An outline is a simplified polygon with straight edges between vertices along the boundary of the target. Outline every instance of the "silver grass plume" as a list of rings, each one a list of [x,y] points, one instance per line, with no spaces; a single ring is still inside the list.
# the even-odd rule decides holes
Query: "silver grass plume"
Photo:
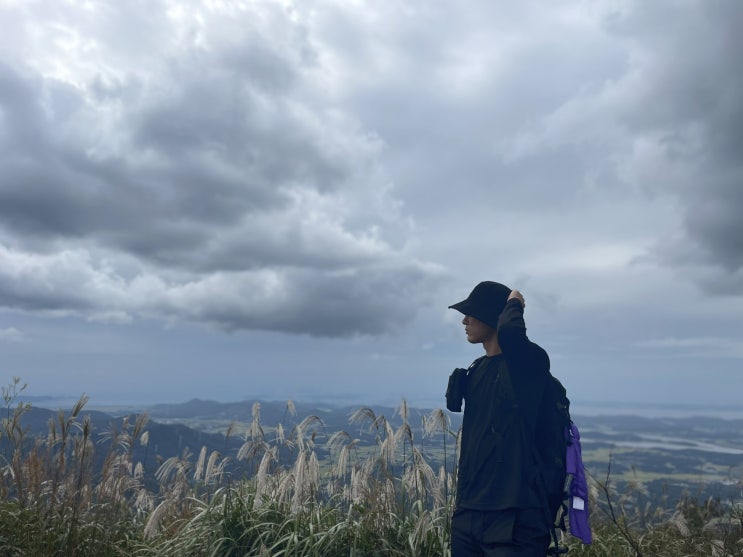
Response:
[[[262,500],[264,495],[268,495],[267,487],[270,476],[269,472],[271,464],[276,460],[277,447],[272,447],[268,450],[266,450],[260,462],[256,476],[256,494],[255,501],[258,505]]]
[[[197,482],[202,480],[205,465],[207,449],[206,445],[204,445],[201,450],[197,461],[193,478]]]
[[[315,432],[312,433],[310,439],[305,439],[306,432],[312,427],[325,427],[323,422],[317,415],[311,415],[304,418],[294,429],[294,433],[293,437],[295,445],[300,452],[306,451],[308,447],[313,449],[314,445]]]
[[[264,441],[264,432],[262,427],[260,423],[260,415],[261,405],[259,402],[255,402],[252,407],[252,418],[250,426],[250,437],[254,442],[257,440]]]
[[[435,409],[428,415],[424,415],[422,421],[423,437],[432,437],[439,431],[445,434],[449,434],[451,427],[451,418],[441,409]]]
[[[355,448],[360,441],[359,439],[352,440],[351,436],[346,432],[341,430],[333,433],[326,443],[326,446],[332,455],[333,451],[337,451],[338,454],[336,463],[332,470],[332,474],[337,478],[341,478],[345,477],[349,459],[350,449]]]
[[[374,412],[371,408],[367,407],[362,407],[355,410],[350,416],[348,421],[352,424],[363,424],[366,420],[373,424],[376,420],[376,416]]]
[[[402,479],[406,485],[414,490],[419,497],[423,494],[428,493],[433,493],[435,498],[439,500],[438,502],[443,502],[441,496],[436,494],[435,485],[436,487],[436,475],[417,447],[413,447],[412,454],[412,464],[406,470]]]
[[[686,518],[681,510],[677,510],[669,520],[669,522],[679,533],[683,537],[689,537],[691,534]],[[707,528],[705,526],[703,530]]]
[[[305,451],[300,451],[294,466],[294,491],[292,501],[292,511],[295,513],[303,502],[303,495],[305,490],[306,476],[306,455]]]
[[[402,399],[400,404],[395,411],[395,415],[399,415],[402,419],[403,423],[408,423],[409,419],[409,410],[408,405],[406,399]]]
[[[398,429],[394,434],[395,439],[394,443],[396,447],[403,443],[407,440],[412,446],[414,437],[412,429],[409,423],[405,422]]]
[[[279,445],[284,445],[286,441],[285,431],[282,423],[279,423],[276,428],[276,443]]]
[[[173,503],[170,499],[166,499],[160,503],[151,514],[145,525],[143,532],[145,539],[151,539],[158,533],[162,519],[167,515],[169,510]]]
[[[284,503],[290,501],[293,496],[293,492],[295,485],[295,478],[294,474],[286,471],[282,471],[277,475],[278,479],[277,486],[273,500],[277,503]]]
[[[205,483],[210,484],[219,483],[223,475],[226,466],[230,459],[226,457],[220,460],[221,454],[215,450],[211,454],[207,462],[204,479]]]

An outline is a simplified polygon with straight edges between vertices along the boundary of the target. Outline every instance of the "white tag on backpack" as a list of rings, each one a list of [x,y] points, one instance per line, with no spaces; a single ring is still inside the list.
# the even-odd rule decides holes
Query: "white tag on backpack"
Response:
[[[585,502],[582,498],[575,496],[573,496],[572,501],[572,507],[577,510],[584,510],[585,508]]]

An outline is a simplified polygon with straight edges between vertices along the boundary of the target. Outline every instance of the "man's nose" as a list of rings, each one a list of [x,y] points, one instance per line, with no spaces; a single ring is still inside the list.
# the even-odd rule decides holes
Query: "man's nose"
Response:
[[[469,321],[469,316],[467,316],[465,315],[462,320],[462,324],[467,325]]]

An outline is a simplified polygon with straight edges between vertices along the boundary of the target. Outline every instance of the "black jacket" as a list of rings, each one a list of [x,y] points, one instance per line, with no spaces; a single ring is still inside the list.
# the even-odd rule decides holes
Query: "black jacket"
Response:
[[[542,348],[527,338],[521,303],[517,300],[510,300],[498,320],[498,340],[503,354],[482,358],[468,371],[465,389],[465,401],[456,500],[457,507],[479,510],[499,510],[509,508],[534,508],[543,506],[538,496],[536,465],[533,456],[534,433],[537,417],[549,376],[549,357]]]

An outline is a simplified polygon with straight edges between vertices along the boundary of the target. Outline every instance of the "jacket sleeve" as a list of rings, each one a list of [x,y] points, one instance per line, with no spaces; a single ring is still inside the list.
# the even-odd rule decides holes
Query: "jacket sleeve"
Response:
[[[540,407],[549,376],[550,362],[546,351],[528,339],[523,314],[523,307],[519,300],[509,300],[500,316],[498,322],[498,341],[508,364],[509,372],[515,398],[530,435],[533,435]]]
[[[518,299],[513,299],[508,301],[498,320],[497,328],[498,342],[505,355],[517,355],[526,351],[529,342],[526,333],[526,328],[523,316],[523,307],[521,303]]]

